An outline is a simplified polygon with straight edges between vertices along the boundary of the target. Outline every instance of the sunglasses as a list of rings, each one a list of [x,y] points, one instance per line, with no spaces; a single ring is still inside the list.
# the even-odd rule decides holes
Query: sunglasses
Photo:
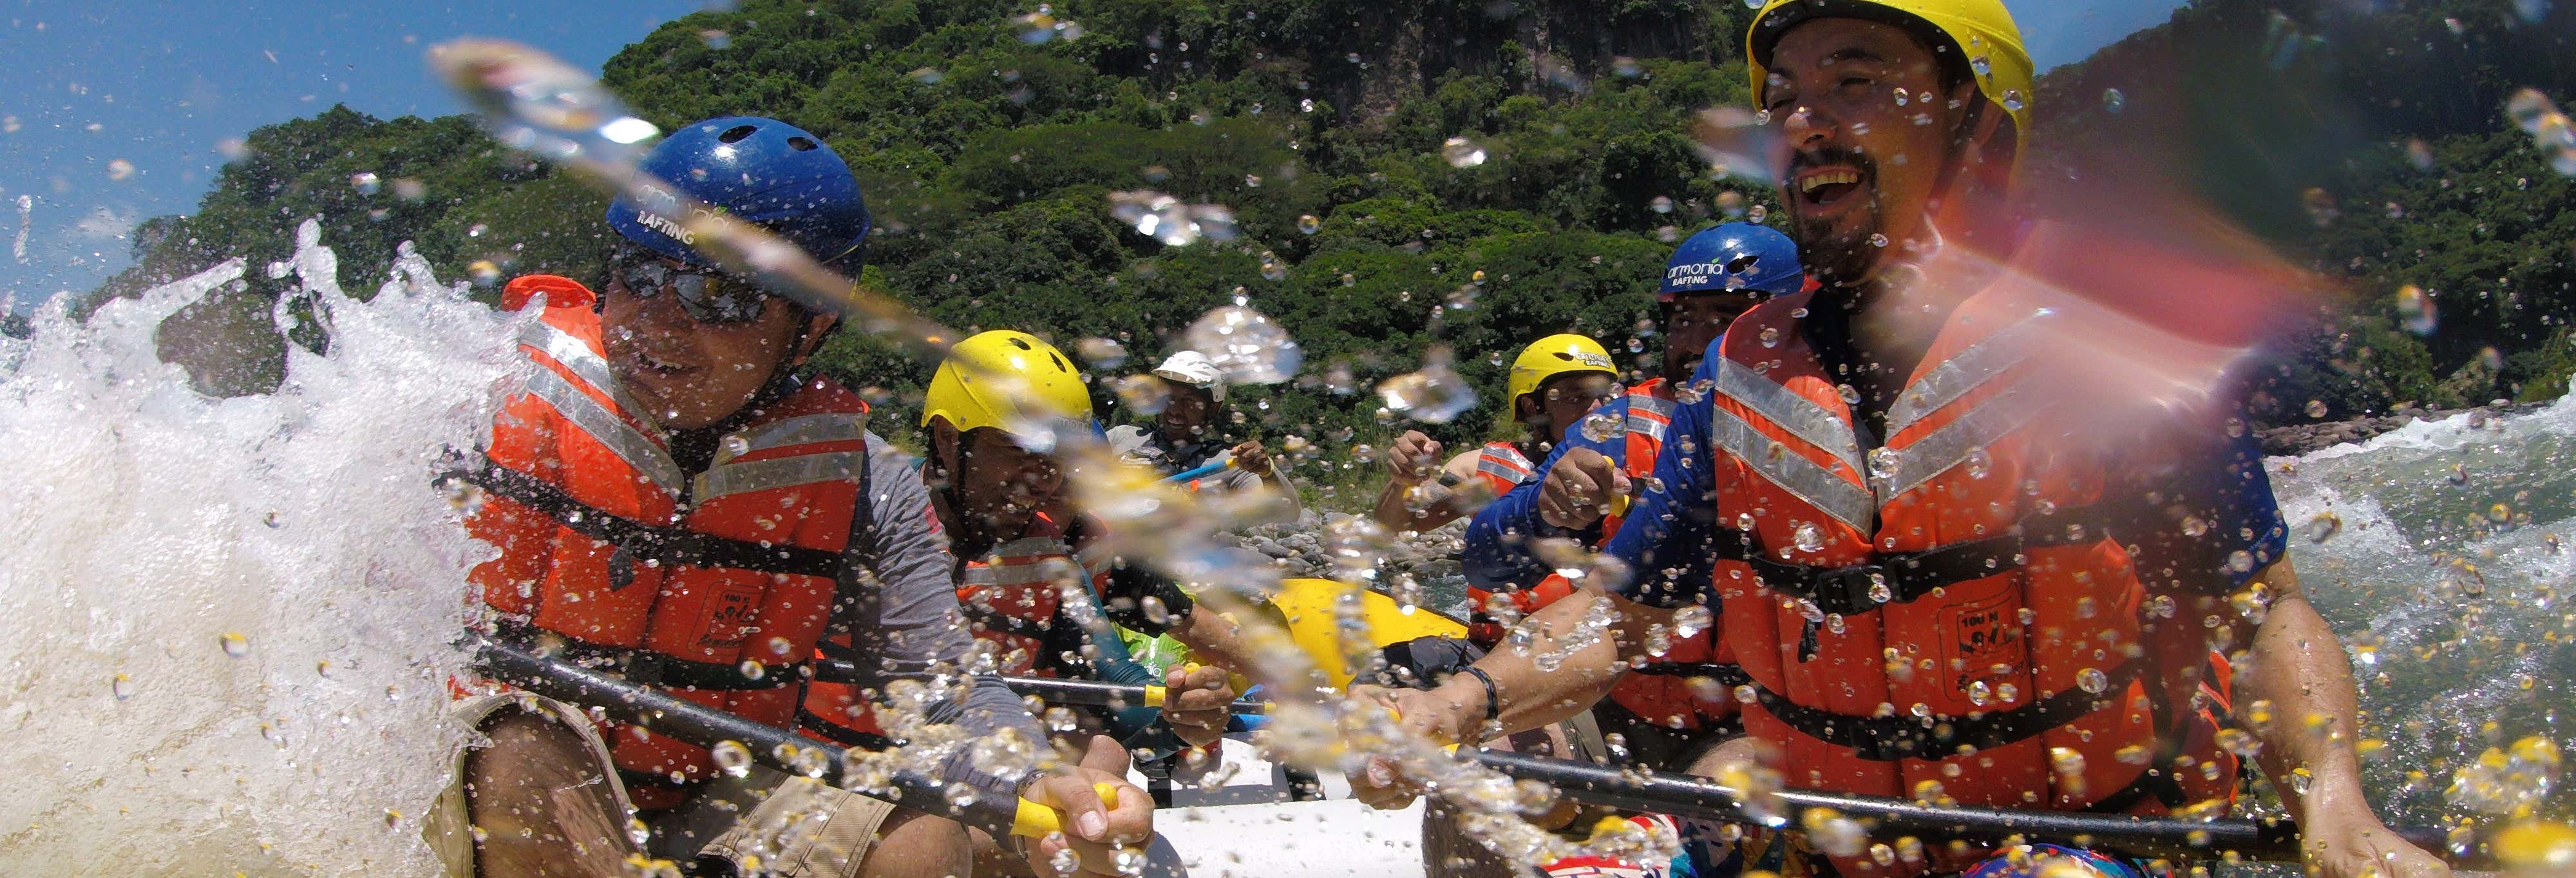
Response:
[[[612,280],[636,298],[648,300],[670,290],[683,311],[696,323],[707,325],[742,325],[758,319],[765,309],[769,295],[750,282],[726,274],[716,269],[685,266],[640,245],[622,244],[612,253],[609,265]]]

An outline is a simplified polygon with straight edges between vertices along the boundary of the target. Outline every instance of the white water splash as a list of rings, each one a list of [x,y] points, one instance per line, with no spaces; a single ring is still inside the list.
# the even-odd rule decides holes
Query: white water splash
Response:
[[[22,454],[21,475],[0,484],[0,727],[12,742],[0,762],[15,791],[0,802],[0,863],[58,874],[437,874],[420,832],[423,813],[448,778],[457,733],[440,720],[455,655],[444,647],[465,618],[464,570],[491,550],[468,539],[426,475],[441,446],[471,445],[488,424],[496,388],[510,376],[513,322],[437,282],[408,247],[376,297],[364,304],[343,295],[328,271],[337,262],[308,220],[289,265],[334,331],[328,357],[290,348],[286,384],[273,394],[215,400],[192,391],[186,373],[156,357],[155,333],[165,318],[244,275],[242,259],[104,306],[86,325],[69,321],[58,299],[37,314],[33,339],[0,341],[0,441]]]
[[[2366,713],[2362,738],[2385,742],[2364,767],[2371,792],[2393,818],[2430,823],[2456,812],[2440,800],[2452,772],[2484,750],[2533,734],[2547,735],[2563,749],[2576,740],[2563,726],[2576,664],[2576,616],[2565,612],[2576,555],[2559,544],[2576,540],[2576,477],[2564,464],[2576,447],[2576,404],[2563,400],[2539,411],[2503,419],[2468,415],[2417,423],[2362,442],[2268,462],[2284,518],[2292,528],[2291,554],[2309,596],[2352,649]],[[2341,521],[2326,540],[2315,541],[2304,525],[2328,513]]]

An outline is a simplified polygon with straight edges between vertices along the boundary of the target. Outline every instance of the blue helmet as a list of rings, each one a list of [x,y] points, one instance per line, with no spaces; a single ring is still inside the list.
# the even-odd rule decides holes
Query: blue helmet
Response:
[[[620,194],[607,209],[607,223],[623,237],[669,257],[700,266],[712,264],[694,250],[694,235],[669,219],[683,194],[787,239],[816,260],[848,272],[864,259],[865,237],[872,223],[857,182],[845,162],[818,137],[785,122],[759,117],[724,117],[699,122],[674,131],[639,161],[638,169],[677,188],[676,194],[648,185],[647,199],[660,199],[662,204],[640,205],[632,194]]]
[[[1776,296],[1799,292],[1806,283],[1796,244],[1785,234],[1766,225],[1738,222],[1719,225],[1696,233],[1679,246],[1669,261],[1657,301],[1670,303],[1676,296],[1735,291],[1751,291]]]

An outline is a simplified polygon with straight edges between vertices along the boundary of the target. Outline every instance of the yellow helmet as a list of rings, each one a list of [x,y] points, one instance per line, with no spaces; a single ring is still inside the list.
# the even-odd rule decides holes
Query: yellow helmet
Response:
[[[2030,107],[2035,98],[2035,72],[2018,29],[2002,0],[1769,0],[1756,14],[1747,32],[1746,47],[1752,93],[1759,104],[1766,85],[1768,63],[1777,40],[1797,22],[1825,17],[1853,17],[1880,21],[1908,29],[1940,49],[1957,52],[1967,63],[1983,96],[2006,111],[2024,138],[2031,134]]]
[[[1566,333],[1545,337],[1523,349],[1515,359],[1509,374],[1506,407],[1507,413],[1521,396],[1535,391],[1546,381],[1559,375],[1577,372],[1600,372],[1616,379],[1618,371],[1607,350],[1590,338],[1577,334]]]
[[[1089,391],[1073,362],[1054,346],[1025,332],[992,329],[957,342],[938,368],[927,390],[920,424],[926,428],[934,418],[946,419],[960,434],[979,428],[996,427],[1018,436],[1050,421],[1068,421],[1088,425],[1093,415]]]

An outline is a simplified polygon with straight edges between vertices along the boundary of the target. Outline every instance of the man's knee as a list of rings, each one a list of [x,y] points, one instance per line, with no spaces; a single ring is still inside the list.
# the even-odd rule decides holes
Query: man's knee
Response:
[[[597,785],[602,802],[613,798],[605,787],[604,770],[583,734],[548,714],[512,709],[495,715],[480,727],[488,742],[469,751],[464,766],[469,799],[475,800],[526,795],[549,797],[554,790]]]
[[[863,861],[859,874],[865,878],[965,878],[973,872],[974,850],[967,828],[955,821],[907,809],[890,815]]]

